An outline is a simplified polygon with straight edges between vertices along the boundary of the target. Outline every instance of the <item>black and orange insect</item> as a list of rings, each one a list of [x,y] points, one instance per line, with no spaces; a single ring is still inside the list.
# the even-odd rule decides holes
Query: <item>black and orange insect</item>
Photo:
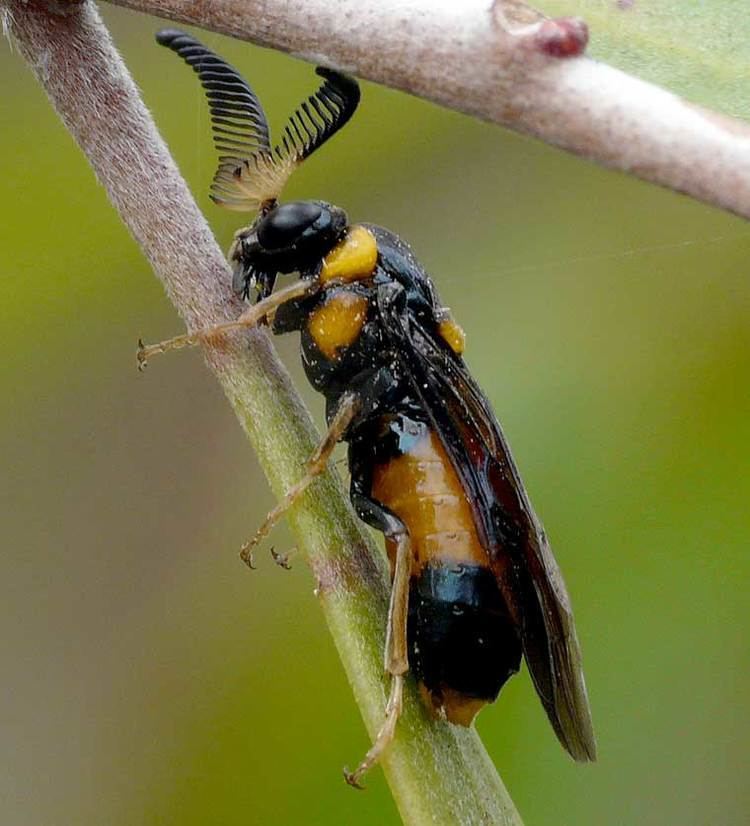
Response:
[[[393,681],[382,728],[360,766],[346,778],[355,786],[391,741],[401,708],[404,675],[411,671],[429,711],[455,724],[468,726],[482,706],[493,701],[524,656],[540,699],[560,742],[576,761],[595,760],[595,742],[570,601],[542,525],[535,514],[497,419],[462,358],[465,337],[407,244],[390,231],[368,224],[351,224],[343,210],[319,200],[279,204],[280,191],[293,170],[351,119],[361,97],[357,81],[329,69],[317,68],[324,84],[292,114],[280,143],[272,147],[265,113],[255,93],[238,72],[192,37],[172,29],[158,33],[157,41],[173,50],[196,71],[207,93],[220,162],[212,185],[212,199],[222,207],[258,213],[250,226],[237,232],[230,253],[236,291],[257,301],[237,322],[140,349],[141,366],[152,354],[199,341],[223,331],[268,321],[274,333],[300,332],[303,364],[310,382],[326,399],[328,430],[304,477],[271,513],[244,555],[323,470],[337,441],[347,441],[351,500],[360,518],[383,533],[393,575],[384,664]],[[294,273],[300,278],[276,290],[277,276]]]

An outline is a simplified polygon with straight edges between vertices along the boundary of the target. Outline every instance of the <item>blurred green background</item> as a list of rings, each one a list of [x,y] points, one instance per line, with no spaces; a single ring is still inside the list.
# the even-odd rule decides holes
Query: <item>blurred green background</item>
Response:
[[[349,127],[292,181],[287,196],[325,198],[346,207],[352,218],[385,224],[410,241],[468,334],[468,361],[496,407],[561,564],[574,602],[599,742],[599,764],[574,766],[555,741],[524,671],[479,718],[478,728],[528,826],[536,824],[747,824],[750,660],[748,641],[750,401],[750,230],[740,220],[563,154],[544,145],[365,83],[362,109]],[[312,592],[313,583],[301,560],[286,574],[262,552],[257,572],[246,571],[235,552],[273,503],[265,481],[220,391],[194,351],[157,362],[144,377],[135,372],[134,344],[179,332],[179,321],[85,162],[20,59],[5,47],[0,53],[4,82],[0,213],[3,329],[0,512],[5,540],[1,565],[0,817],[6,824],[383,824],[399,820],[379,770],[363,795],[346,788],[339,772],[363,754],[368,740]],[[213,207],[205,196],[214,165],[207,114],[195,76],[152,40],[157,20],[104,8],[113,33],[185,175],[226,248],[239,220]],[[276,128],[315,83],[310,65],[210,34],[204,38],[252,79]],[[296,340],[277,341],[301,388]],[[293,544],[284,526],[273,537],[279,550]],[[323,406],[304,388],[320,421]]]

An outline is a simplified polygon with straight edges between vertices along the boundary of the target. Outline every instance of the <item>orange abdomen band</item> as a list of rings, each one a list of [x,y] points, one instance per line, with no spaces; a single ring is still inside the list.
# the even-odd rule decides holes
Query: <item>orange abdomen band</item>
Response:
[[[448,564],[488,565],[487,555],[479,540],[472,511],[460,481],[438,436],[431,430],[425,430],[424,435],[416,441],[410,450],[376,467],[373,472],[372,495],[403,521],[409,533],[414,557],[411,575],[416,575],[426,563],[433,561]]]

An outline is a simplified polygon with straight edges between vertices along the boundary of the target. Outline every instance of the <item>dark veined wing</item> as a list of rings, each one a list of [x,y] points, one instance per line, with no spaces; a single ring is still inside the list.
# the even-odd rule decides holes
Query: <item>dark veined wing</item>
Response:
[[[471,501],[490,560],[511,559],[512,583],[500,583],[519,622],[522,646],[535,687],[560,742],[575,760],[595,760],[596,748],[579,647],[569,597],[545,533],[531,505],[502,430],[487,401],[460,357],[456,356],[440,336],[434,319],[423,320],[407,307],[405,288],[392,282],[379,288],[378,303],[384,330],[391,343],[394,354],[445,447]]]

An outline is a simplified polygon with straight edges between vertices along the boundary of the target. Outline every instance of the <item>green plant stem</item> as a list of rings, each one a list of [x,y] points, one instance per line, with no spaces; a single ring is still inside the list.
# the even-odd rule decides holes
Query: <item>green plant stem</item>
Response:
[[[158,275],[190,330],[235,318],[242,308],[229,289],[231,279],[223,256],[193,200],[94,7],[90,2],[54,6],[37,0],[21,3],[0,1],[3,22],[31,66],[59,114],[86,155],[110,199]],[[355,518],[336,474],[329,474],[316,483],[290,518],[299,546],[305,551],[317,583],[317,594],[370,736],[374,736],[382,721],[387,686],[382,664],[388,581],[385,560]],[[518,825],[522,822],[475,731],[429,720],[410,684],[398,736],[382,764],[404,822],[411,824],[483,824]],[[263,330],[244,335],[234,335],[203,349],[256,452],[277,497],[296,481],[319,436]]]

